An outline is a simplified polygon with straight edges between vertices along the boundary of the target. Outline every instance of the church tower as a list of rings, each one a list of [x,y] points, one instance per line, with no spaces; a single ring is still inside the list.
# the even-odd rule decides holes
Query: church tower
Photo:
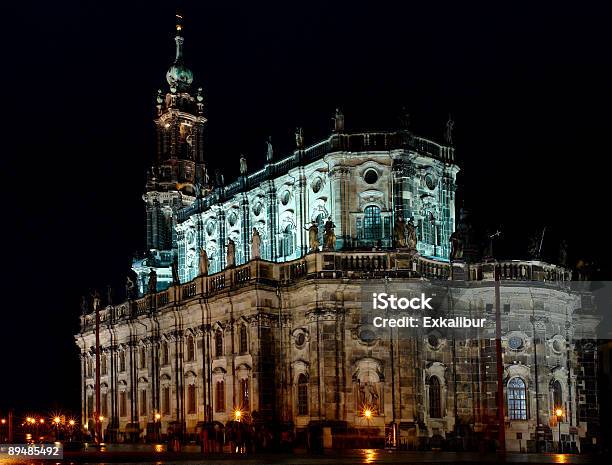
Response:
[[[202,88],[192,91],[193,73],[184,63],[183,52],[182,17],[177,15],[175,42],[177,47],[174,61],[166,73],[167,91],[158,90],[156,108],[155,126],[156,136],[156,151],[153,164],[148,173],[144,198],[146,213],[146,255],[134,260],[133,269],[138,276],[138,285],[141,293],[146,292],[150,273],[153,268],[157,274],[157,290],[166,289],[173,281],[172,265],[177,261],[176,213],[182,208],[191,205],[197,197],[206,193],[209,189],[209,182],[204,157],[203,141],[205,122]]]

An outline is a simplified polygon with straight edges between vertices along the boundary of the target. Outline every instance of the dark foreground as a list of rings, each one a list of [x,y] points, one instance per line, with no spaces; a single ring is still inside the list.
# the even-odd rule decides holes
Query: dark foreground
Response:
[[[509,453],[505,455],[468,453],[438,452],[413,452],[367,449],[331,451],[318,455],[313,455],[304,453],[255,455],[202,455],[197,447],[185,447],[181,453],[155,452],[152,445],[143,446],[111,446],[103,452],[91,449],[79,452],[65,451],[63,461],[15,458],[2,460],[2,464],[44,464],[49,465],[54,463],[97,464],[113,463],[118,464],[136,463],[158,465],[180,463],[185,465],[208,464],[229,465],[235,463],[243,465],[315,465],[338,464],[423,464],[427,463],[482,464],[515,463],[542,464],[557,464],[561,463],[578,464],[590,464],[601,463],[601,459],[591,456],[564,454],[527,454]]]

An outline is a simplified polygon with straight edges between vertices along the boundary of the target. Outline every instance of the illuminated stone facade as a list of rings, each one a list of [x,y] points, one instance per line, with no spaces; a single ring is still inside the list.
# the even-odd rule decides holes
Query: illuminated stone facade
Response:
[[[204,421],[230,421],[238,409],[246,422],[288,423],[298,436],[319,425],[326,445],[351,446],[364,437],[376,444],[410,448],[438,446],[470,449],[497,437],[497,381],[494,268],[500,275],[506,444],[509,450],[553,450],[557,440],[554,407],[563,408],[561,434],[566,447],[589,449],[596,431],[594,411],[583,407],[590,401],[596,350],[591,341],[596,327],[586,296],[570,287],[568,271],[542,262],[449,263],[449,239],[456,226],[454,149],[416,136],[407,130],[348,133],[338,115],[332,135],[315,145],[303,146],[300,132],[294,152],[277,160],[269,157],[264,167],[227,185],[219,175],[209,179],[202,147],[203,107],[201,94],[190,95],[188,83],[171,76],[169,93],[158,98],[157,132],[158,150],[144,196],[147,214],[147,256],[133,262],[141,295],[101,309],[101,412],[107,437],[124,438],[156,430],[156,413],[162,435],[171,427],[193,435]],[[422,292],[447,296],[442,304],[447,312],[462,311],[488,320],[479,334],[463,338],[448,330],[374,328],[364,305],[363,286],[387,289],[414,287]],[[75,337],[82,354],[82,421],[93,428],[95,356],[94,313],[81,317],[81,332]],[[321,233],[328,217],[335,223],[335,250],[310,250],[306,228],[315,221]],[[414,220],[418,240],[415,252],[399,248],[393,226],[399,217]],[[261,259],[251,259],[250,241],[254,227],[262,238]],[[209,275],[199,275],[199,249],[204,247],[210,260]],[[227,240],[236,243],[236,266],[226,266]],[[151,268],[158,271],[158,288],[147,291]],[[182,66],[181,38],[177,37],[177,62]],[[175,259],[177,277],[170,270]]]

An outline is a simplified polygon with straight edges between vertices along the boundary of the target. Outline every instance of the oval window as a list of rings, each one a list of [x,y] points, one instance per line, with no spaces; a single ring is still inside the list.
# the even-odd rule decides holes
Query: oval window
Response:
[[[364,174],[364,181],[368,184],[374,184],[377,182],[378,178],[378,173],[373,169],[368,169]]]

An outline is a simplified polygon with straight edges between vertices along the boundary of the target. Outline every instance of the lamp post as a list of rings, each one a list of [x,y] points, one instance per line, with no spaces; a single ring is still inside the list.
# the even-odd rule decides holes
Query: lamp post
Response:
[[[555,409],[555,414],[557,419],[558,425],[559,445],[559,453],[562,453],[561,434],[561,422],[563,414],[563,410],[560,408]]]
[[[154,420],[155,418],[155,431],[156,441],[159,442],[160,440],[160,426],[161,414],[159,413],[155,413]]]

